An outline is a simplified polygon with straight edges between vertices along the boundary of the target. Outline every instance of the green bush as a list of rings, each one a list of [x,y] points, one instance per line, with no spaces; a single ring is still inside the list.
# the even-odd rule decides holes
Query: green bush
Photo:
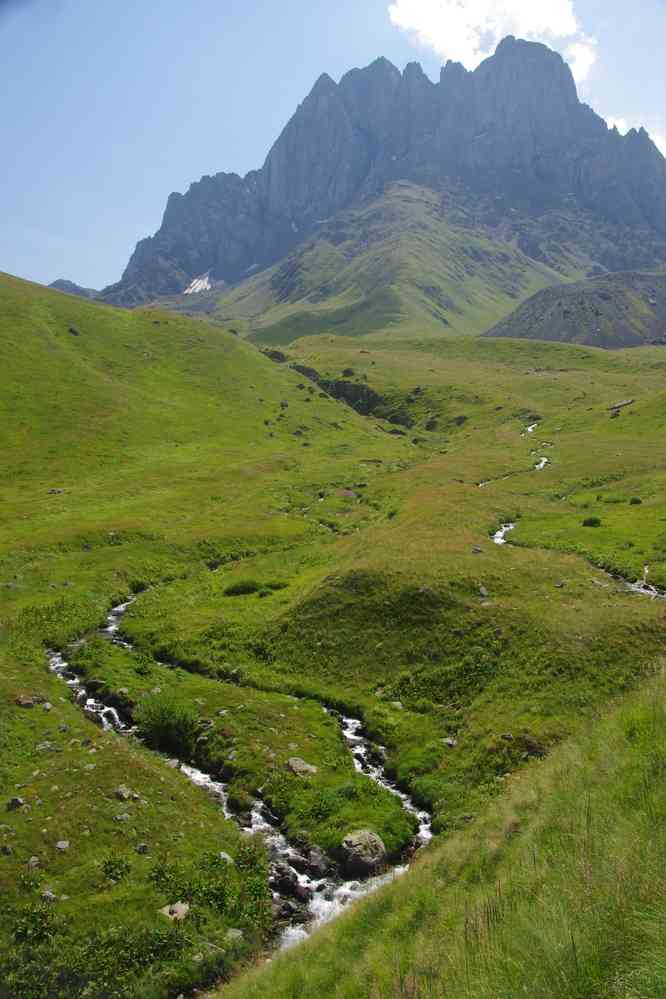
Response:
[[[105,879],[116,882],[120,881],[130,873],[131,869],[131,864],[127,858],[119,854],[111,854],[102,862],[102,869]]]
[[[229,585],[224,592],[226,596],[240,596],[249,595],[257,592],[262,588],[260,583],[254,580],[240,580]]]
[[[602,522],[599,517],[593,516],[585,519],[582,526],[587,527],[593,528],[597,528],[601,526]]]
[[[139,705],[136,712],[136,719],[140,734],[150,747],[186,759],[190,758],[194,749],[198,723],[198,715],[193,706],[178,700],[174,695],[150,694]]]
[[[635,496],[630,499],[630,505],[635,506],[642,505],[642,499],[639,497]]]

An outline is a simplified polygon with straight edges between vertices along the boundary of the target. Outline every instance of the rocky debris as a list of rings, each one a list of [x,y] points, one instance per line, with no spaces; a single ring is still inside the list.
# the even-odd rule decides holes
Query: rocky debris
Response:
[[[130,814],[126,813],[122,813],[114,816],[114,821],[120,823],[125,823],[130,822],[131,818]]]
[[[54,903],[57,901],[57,897],[52,890],[47,888],[41,892],[40,896],[43,901],[49,903]]]
[[[45,702],[42,707],[45,712],[49,712],[51,711],[53,707],[51,703],[47,702]]]
[[[190,906],[188,903],[180,902],[175,902],[160,909],[159,912],[165,916],[171,921],[175,923],[183,922],[189,914],[190,910]]]
[[[354,831],[346,835],[342,841],[341,848],[345,872],[352,876],[364,877],[373,874],[385,864],[387,859],[387,851],[382,839],[373,831],[366,829]]]
[[[232,857],[228,853],[224,851],[220,851],[218,855],[219,859],[229,865],[234,866],[234,861]]]
[[[307,874],[316,879],[324,877],[333,870],[334,865],[330,858],[318,847],[313,847],[310,851],[303,853],[292,853],[290,857],[290,863],[300,874]]]
[[[43,696],[36,694],[29,695],[25,694],[19,694],[15,700],[15,704],[19,707],[26,709],[32,708],[40,704],[44,704],[46,700]]]
[[[66,840],[59,840],[55,845],[55,849],[60,852],[67,852],[70,847],[70,841]]]
[[[479,593],[481,597],[485,599],[489,597],[489,592],[487,588],[483,584],[479,586]]]
[[[126,802],[131,800],[133,796],[129,788],[124,785],[120,785],[114,792],[116,798],[120,801]]]
[[[24,799],[20,797],[13,797],[8,801],[7,806],[7,811],[15,811],[23,808],[26,803]]]
[[[288,767],[294,775],[302,776],[306,776],[315,774],[319,771],[317,767],[308,763],[299,757],[291,757],[288,761]]]
[[[452,737],[448,737],[443,739],[445,745],[452,749],[457,747],[457,740]]]
[[[149,846],[145,843],[139,843],[135,848],[135,852],[139,855],[146,855],[149,851]]]
[[[31,856],[28,861],[26,865],[29,871],[33,871],[37,870],[41,867],[41,863],[40,859],[36,856]]]
[[[311,892],[304,886],[300,884],[297,873],[289,866],[286,863],[278,862],[273,865],[269,882],[272,889],[282,896],[295,899],[300,902],[308,902],[311,896]]]

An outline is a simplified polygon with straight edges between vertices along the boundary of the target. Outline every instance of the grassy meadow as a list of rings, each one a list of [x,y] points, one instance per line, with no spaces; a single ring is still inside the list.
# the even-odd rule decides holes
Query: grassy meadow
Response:
[[[273,930],[263,845],[249,842],[211,799],[167,764],[174,754],[224,778],[240,814],[260,789],[290,839],[336,852],[349,829],[371,828],[396,858],[413,835],[413,823],[393,797],[356,772],[337,725],[323,705],[348,710],[387,748],[389,773],[434,815],[435,841],[404,878],[286,957],[222,990],[230,995],[515,996],[529,983],[535,996],[643,997],[663,994],[658,938],[659,762],[664,735],[657,672],[665,654],[664,604],[630,593],[608,570],[636,580],[648,563],[652,581],[666,589],[663,353],[658,347],[608,353],[591,348],[442,334],[303,337],[290,343],[280,365],[223,327],[153,310],[122,312],[0,276],[0,322],[4,351],[0,543],[0,886],[5,904],[0,936],[1,999],[172,997],[230,978],[269,949]],[[69,699],[66,687],[47,670],[45,648],[64,650],[78,672],[142,727],[143,741],[99,730]],[[377,392],[402,422],[360,415],[290,366],[291,362]],[[121,625],[134,649],[111,646],[96,635],[109,609],[132,592],[136,598]],[[157,723],[163,703],[187,722],[175,747]],[[192,908],[183,926],[173,926],[158,910],[184,898]],[[318,769],[307,781],[290,773],[286,762],[297,755]],[[506,547],[492,543],[493,531],[510,520],[518,525]],[[116,794],[122,784],[137,796],[126,803]],[[627,845],[631,820],[642,849]]]

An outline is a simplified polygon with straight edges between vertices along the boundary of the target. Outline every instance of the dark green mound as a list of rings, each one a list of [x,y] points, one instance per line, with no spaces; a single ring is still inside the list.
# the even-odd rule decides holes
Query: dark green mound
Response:
[[[666,345],[666,273],[625,272],[607,275],[576,283],[546,288],[533,296],[485,334],[486,336],[557,341],[611,349],[652,344]]]

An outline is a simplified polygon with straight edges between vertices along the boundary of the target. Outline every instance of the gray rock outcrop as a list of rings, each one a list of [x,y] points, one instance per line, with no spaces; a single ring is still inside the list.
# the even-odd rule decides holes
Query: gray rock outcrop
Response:
[[[233,283],[285,256],[300,242],[318,232],[322,223],[359,198],[381,192],[387,183],[403,179],[438,189],[453,181],[472,191],[496,196],[498,223],[516,206],[538,214],[556,207],[573,207],[612,224],[645,226],[666,237],[666,161],[643,129],[622,136],[579,100],[571,71],[560,56],[543,45],[508,38],[473,73],[449,61],[434,84],[414,62],[401,73],[384,58],[346,74],[338,85],[324,73],[282,132],[261,169],[242,176],[223,173],[204,177],[183,194],[170,195],[159,232],[139,243],[119,283],[104,290],[102,297],[111,304],[136,305],[158,296],[182,293],[196,276],[209,275],[213,282]]]

